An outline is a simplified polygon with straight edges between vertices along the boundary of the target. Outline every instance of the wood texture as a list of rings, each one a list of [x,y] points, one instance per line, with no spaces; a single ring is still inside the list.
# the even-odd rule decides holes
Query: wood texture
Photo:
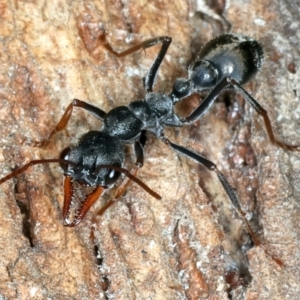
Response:
[[[176,130],[165,130],[171,140],[200,152],[219,166],[236,190],[243,206],[266,249],[283,261],[285,266],[281,268],[258,246],[248,251],[250,240],[215,175],[172,151],[161,142],[150,136],[146,148],[146,162],[138,176],[164,198],[158,202],[133,183],[124,197],[97,220],[95,234],[98,254],[90,237],[93,213],[107,201],[113,190],[100,200],[81,225],[74,229],[64,227],[61,216],[63,197],[62,175],[59,166],[37,166],[1,186],[0,235],[1,262],[0,267],[0,296],[4,299],[266,299],[297,299],[299,294],[300,154],[287,152],[276,148],[269,143],[262,120],[239,95],[227,90],[217,102],[209,114],[195,124]],[[246,87],[269,113],[276,134],[287,143],[300,144],[299,67],[300,43],[299,4],[294,1],[245,1],[233,0],[226,5],[221,1],[194,2],[190,1],[73,1],[53,1],[44,2],[34,1],[0,1],[0,113],[1,177],[32,159],[58,157],[62,150],[86,131],[101,128],[101,123],[80,109],[76,110],[66,133],[57,134],[46,150],[33,146],[33,142],[44,140],[59,120],[64,110],[73,98],[85,100],[107,111],[118,105],[124,105],[145,95],[142,80],[158,51],[157,47],[119,59],[107,52],[101,44],[101,37],[105,30],[108,40],[115,50],[123,50],[145,39],[165,35],[171,36],[173,41],[160,69],[154,91],[169,93],[175,78],[186,76],[186,69],[199,49],[211,38],[228,30],[228,24],[232,23],[232,32],[250,35],[262,42],[265,52],[265,61],[261,72]],[[200,97],[194,96],[177,105],[179,115],[186,115],[200,102]],[[128,149],[127,168],[135,162]]]

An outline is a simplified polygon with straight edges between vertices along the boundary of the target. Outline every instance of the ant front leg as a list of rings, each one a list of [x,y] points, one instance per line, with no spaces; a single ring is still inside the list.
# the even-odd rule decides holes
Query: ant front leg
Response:
[[[231,85],[239,92],[243,95],[244,99],[251,105],[260,116],[262,116],[265,124],[270,141],[276,146],[286,150],[295,151],[300,151],[299,146],[291,145],[282,142],[277,139],[274,135],[269,117],[268,117],[267,112],[236,80],[235,80],[230,77],[226,77],[220,81],[209,94],[193,112],[187,117],[182,121],[185,123],[189,123],[194,122],[201,118],[211,107],[222,90],[226,88]]]
[[[76,99],[74,99],[68,106],[59,122],[58,123],[53,131],[52,131],[47,139],[39,143],[35,143],[39,146],[43,147],[48,145],[54,135],[59,132],[66,129],[68,123],[71,117],[73,111],[73,107],[80,107],[86,110],[96,117],[97,118],[103,121],[106,115],[106,113],[99,108],[96,107],[83,101]]]
[[[118,188],[113,197],[103,206],[94,214],[91,231],[90,238],[93,244],[96,243],[95,233],[96,227],[96,220],[97,216],[100,216],[104,214],[106,210],[110,207],[124,194],[128,187],[131,182],[129,178],[127,176]],[[147,140],[146,135],[146,131],[142,131],[142,132],[138,142],[137,140],[134,145],[134,149],[136,157],[136,161],[135,166],[130,173],[134,176],[136,176],[139,170],[143,165],[144,161],[144,147]]]
[[[139,170],[143,165],[144,163],[144,147],[147,140],[146,135],[146,131],[142,131],[141,135],[138,141],[135,142],[134,147],[134,148],[136,159],[135,167],[131,170],[130,174],[136,177]],[[122,183],[120,185],[112,198],[102,207],[100,209],[95,215],[95,218],[104,214],[106,210],[116,202],[126,191],[131,181],[129,177],[126,177]]]
[[[103,45],[107,50],[113,54],[118,57],[123,57],[131,54],[137,51],[142,49],[144,50],[158,44],[162,43],[162,45],[159,53],[152,64],[148,72],[148,73],[144,79],[144,85],[147,92],[152,92],[155,79],[158,70],[162,61],[165,56],[169,46],[172,41],[172,37],[164,36],[155,38],[147,40],[136,45],[122,52],[117,52],[113,50],[111,46],[106,40],[105,33],[102,38]]]

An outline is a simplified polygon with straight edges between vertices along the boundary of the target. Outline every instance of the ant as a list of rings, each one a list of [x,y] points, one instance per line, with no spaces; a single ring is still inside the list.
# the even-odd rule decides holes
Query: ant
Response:
[[[125,191],[131,179],[142,186],[145,190],[158,199],[161,197],[136,178],[138,170],[143,166],[144,156],[144,146],[146,142],[146,130],[152,134],[178,153],[194,160],[216,174],[233,205],[245,223],[254,243],[260,245],[259,241],[252,230],[234,190],[214,163],[197,153],[183,146],[174,143],[167,138],[164,133],[164,127],[178,127],[195,122],[208,112],[222,90],[232,87],[242,94],[245,99],[263,119],[271,142],[278,147],[292,151],[299,151],[299,147],[283,143],[275,138],[267,112],[242,86],[255,76],[262,66],[263,58],[263,49],[259,42],[248,36],[233,34],[223,34],[208,42],[200,52],[197,59],[188,70],[188,78],[175,80],[170,95],[153,92],[153,87],[158,70],[171,43],[172,39],[166,36],[159,37],[147,40],[120,53],[114,51],[108,43],[103,38],[103,44],[105,48],[118,57],[126,56],[138,50],[145,49],[158,44],[162,44],[159,52],[143,81],[147,96],[142,100],[133,101],[127,106],[119,106],[114,108],[107,113],[99,108],[77,99],[70,103],[61,119],[47,140],[43,141],[41,145],[47,145],[54,134],[65,129],[71,116],[74,107],[81,107],[103,122],[103,128],[98,131],[89,131],[81,137],[77,145],[69,147],[62,151],[59,159],[53,159],[33,160],[0,180],[0,184],[21,173],[33,165],[55,162],[60,164],[64,172],[64,198],[63,217],[65,226],[74,227],[79,224],[95,201],[110,187],[114,185],[122,172],[128,176],[118,188],[114,198],[108,201],[97,214],[103,214]],[[177,102],[195,93],[199,93],[207,90],[211,91],[197,108],[185,118],[179,117],[174,111],[174,107]],[[72,203],[74,182],[95,188],[81,203],[80,207],[73,217],[73,221],[69,220]],[[125,144],[133,144],[136,158],[136,167],[130,172],[122,168],[125,157],[124,148]]]

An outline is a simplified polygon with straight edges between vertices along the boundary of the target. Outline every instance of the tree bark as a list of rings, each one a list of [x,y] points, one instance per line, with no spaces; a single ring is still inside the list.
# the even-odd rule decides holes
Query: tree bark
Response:
[[[240,217],[233,209],[228,198],[215,174],[174,152],[160,141],[148,134],[145,164],[137,176],[162,196],[162,200],[156,200],[135,184],[131,184],[124,196],[102,216],[96,218],[95,239],[90,238],[95,212],[115,193],[113,188],[95,204],[82,223],[76,228],[65,228],[62,219],[63,189],[61,168],[52,164],[37,166],[1,185],[0,238],[1,259],[0,272],[0,295],[5,299],[275,299],[296,299],[299,294],[300,174],[300,156],[298,152],[283,151],[270,143],[262,120],[240,95],[229,90],[223,93],[208,114],[195,124],[165,131],[170,140],[195,150],[217,164],[235,190],[263,246],[251,248],[251,240]],[[59,157],[61,151],[89,130],[99,130],[102,124],[85,111],[75,109],[66,132],[56,134],[47,148],[35,147],[34,143],[46,139],[73,98],[82,99],[106,111],[145,97],[142,79],[159,50],[158,46],[119,59],[106,50],[103,44],[103,34],[116,51],[122,51],[144,40],[159,36],[171,36],[173,41],[159,71],[154,90],[168,94],[175,79],[186,76],[188,67],[197,53],[210,39],[231,29],[233,33],[249,35],[261,42],[265,52],[264,66],[258,75],[245,87],[268,112],[276,135],[284,142],[300,145],[299,64],[299,42],[300,38],[299,5],[292,1],[231,1],[226,5],[221,1],[208,1],[197,4],[192,1],[154,1],[100,1],[38,2],[0,1],[0,52],[1,68],[0,72],[1,172],[2,177],[33,159]],[[194,95],[176,105],[177,114],[185,117],[199,104],[204,95]],[[134,164],[134,157],[129,146],[126,165],[129,170]],[[281,259],[284,265],[280,267],[271,256]]]

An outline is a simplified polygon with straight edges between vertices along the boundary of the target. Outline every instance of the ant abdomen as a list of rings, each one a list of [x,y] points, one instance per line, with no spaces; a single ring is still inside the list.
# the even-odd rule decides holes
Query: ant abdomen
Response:
[[[260,43],[249,36],[233,34],[225,34],[217,37],[208,42],[200,52],[198,58],[200,60],[208,61],[214,66],[218,73],[218,81],[221,81],[225,77],[229,76],[241,84],[243,84],[250,80],[259,70],[261,68],[263,61],[263,50]]]

